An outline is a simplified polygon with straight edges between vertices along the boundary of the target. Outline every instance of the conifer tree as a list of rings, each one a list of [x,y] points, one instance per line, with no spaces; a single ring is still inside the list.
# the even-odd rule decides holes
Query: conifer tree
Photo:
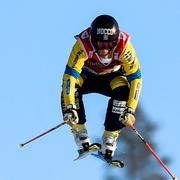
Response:
[[[124,161],[125,162],[125,166],[122,170],[120,169],[115,169],[111,167],[107,166],[106,165],[105,176],[104,180],[121,180],[119,179],[126,180],[168,180],[168,178],[164,171],[164,170],[154,157],[147,149],[143,143],[139,140],[131,129],[126,127],[122,131],[118,140],[117,150],[114,159],[119,159]],[[138,107],[136,113],[136,123],[135,125],[138,130],[143,136],[150,145],[155,151],[158,155],[157,146],[155,142],[154,141],[155,137],[154,135],[156,128],[156,124],[153,123],[148,116],[144,113],[140,107]],[[162,161],[166,164],[168,164],[170,160],[166,157],[162,158],[161,156]]]

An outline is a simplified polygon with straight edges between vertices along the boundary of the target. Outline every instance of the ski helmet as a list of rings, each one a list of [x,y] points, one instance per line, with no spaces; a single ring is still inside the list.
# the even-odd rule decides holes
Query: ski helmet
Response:
[[[116,45],[119,34],[119,27],[117,22],[112,16],[106,15],[101,15],[97,17],[96,17],[91,24],[91,38],[92,44],[96,47],[94,48],[98,49],[96,42],[110,42]]]

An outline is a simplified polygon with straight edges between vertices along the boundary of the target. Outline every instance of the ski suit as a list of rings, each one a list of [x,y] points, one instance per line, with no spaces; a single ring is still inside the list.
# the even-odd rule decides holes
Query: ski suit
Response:
[[[84,124],[86,120],[85,112],[82,97],[84,94],[93,93],[98,93],[110,97],[108,104],[105,121],[104,123],[106,131],[116,131],[121,129],[125,126],[119,121],[119,105],[121,101],[127,101],[127,107],[131,108],[135,111],[137,106],[141,88],[142,84],[142,80],[141,76],[140,67],[135,51],[130,41],[130,36],[126,33],[121,31],[118,38],[118,42],[112,53],[112,58],[105,61],[100,57],[98,55],[91,42],[90,28],[88,28],[75,37],[76,41],[73,47],[67,64],[65,70],[63,77],[62,94],[61,102],[62,108],[62,112],[64,112],[66,106],[70,104],[76,105],[79,118],[78,124]]]

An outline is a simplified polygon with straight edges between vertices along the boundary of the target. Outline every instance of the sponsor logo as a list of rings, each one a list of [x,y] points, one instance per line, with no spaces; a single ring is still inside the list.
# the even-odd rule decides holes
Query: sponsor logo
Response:
[[[123,101],[113,100],[113,106],[124,107],[126,107],[126,101]]]
[[[70,94],[70,79],[67,79],[66,82],[66,95],[69,96]]]
[[[138,100],[141,87],[141,85],[138,81],[136,88],[136,91],[134,97],[135,100]]]
[[[74,68],[79,58],[79,57],[83,52],[83,50],[81,48],[76,54],[75,59],[74,57],[72,68]]]
[[[103,64],[95,60],[91,59],[87,61],[86,60],[85,64],[87,67],[91,67],[93,69],[97,67],[99,68],[103,68],[103,71],[105,67],[105,69],[110,68],[112,69],[110,70],[115,70],[117,67],[119,70],[119,62],[118,61],[114,61],[107,66],[106,66]]]
[[[81,36],[82,39],[88,38],[89,36],[88,32],[86,31],[84,31]]]
[[[86,65],[89,66],[95,66],[101,68],[105,67],[104,66],[104,65],[96,61],[90,60],[86,62]]]
[[[78,88],[75,88],[75,104],[77,109],[80,109],[79,96]]]
[[[114,58],[115,60],[119,60],[119,54],[118,53],[114,53]]]
[[[126,37],[124,33],[121,32],[119,37],[121,38],[119,39],[125,40]]]
[[[119,114],[121,114],[121,109],[117,107],[112,107],[112,113]]]
[[[111,35],[115,34],[115,29],[99,28],[97,28],[97,35],[100,35],[98,34],[103,35]]]
[[[131,51],[130,50],[126,52],[124,56],[128,62],[131,62],[133,60],[133,56]]]
[[[122,115],[124,114],[124,111],[126,107],[126,101],[122,101],[114,100],[113,101],[112,113],[114,113]]]
[[[108,35],[106,34],[103,35],[103,40],[108,40]]]
[[[133,61],[130,65],[130,70],[134,68],[135,66],[135,62]]]

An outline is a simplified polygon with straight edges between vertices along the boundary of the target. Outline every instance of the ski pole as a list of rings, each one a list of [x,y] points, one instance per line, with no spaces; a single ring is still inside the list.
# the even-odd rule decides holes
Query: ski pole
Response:
[[[174,176],[162,161],[158,156],[153,150],[150,146],[145,140],[142,136],[136,129],[133,125],[129,127],[135,132],[137,136],[145,145],[148,149],[154,156],[159,162],[167,172],[173,179],[173,180],[177,180],[177,177]]]
[[[35,137],[24,143],[20,144],[20,147],[24,147],[25,145],[30,143],[35,140],[49,133],[50,132],[55,131],[53,130],[57,129],[66,124],[66,122],[63,122],[54,127],[39,135]]]

